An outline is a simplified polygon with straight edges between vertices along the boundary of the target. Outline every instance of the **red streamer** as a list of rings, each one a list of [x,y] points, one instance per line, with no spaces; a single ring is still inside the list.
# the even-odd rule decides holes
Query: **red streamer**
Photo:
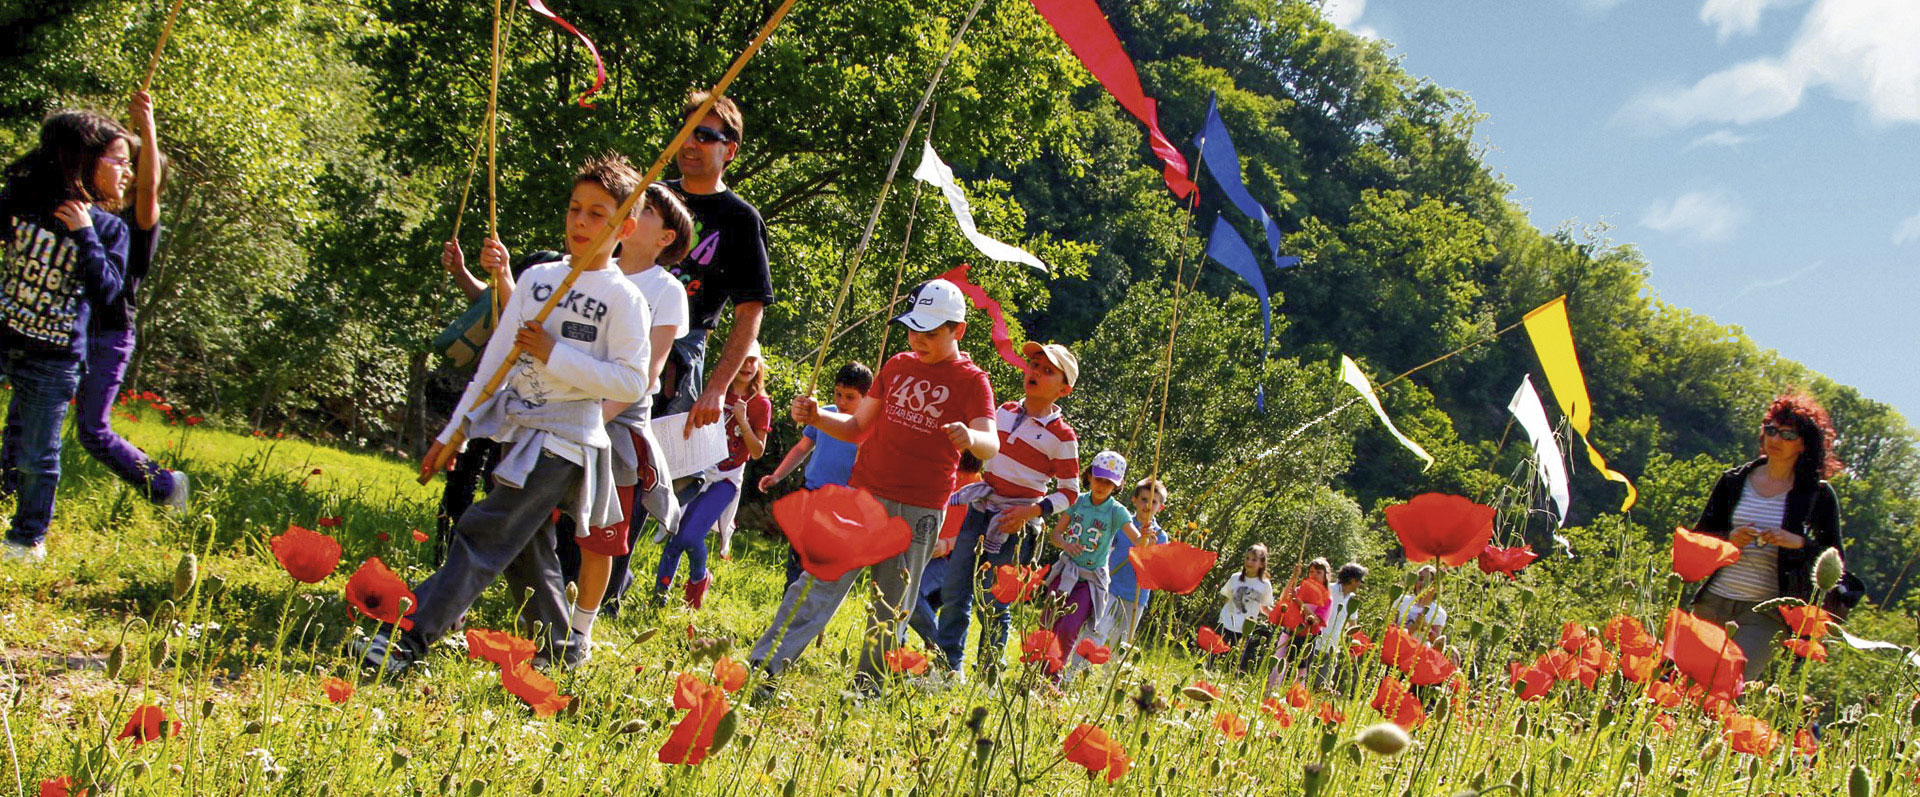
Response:
[[[991,341],[1003,360],[1018,370],[1024,371],[1026,364],[1011,340],[1009,327],[1005,319],[1002,305],[981,288],[971,282],[968,276],[970,264],[963,264],[938,277],[953,283],[977,307],[985,311],[991,320]]]
[[[1162,132],[1158,124],[1156,100],[1146,96],[1136,69],[1095,0],[1031,0],[1032,4],[1092,74],[1128,112],[1147,125],[1151,148],[1163,163],[1163,180],[1175,195],[1184,199],[1197,190],[1190,177],[1186,160]]]
[[[606,80],[606,72],[603,61],[595,45],[588,37],[567,21],[551,11],[542,0],[528,0],[529,7],[536,13],[556,24],[579,39],[592,57],[596,71],[596,77],[593,85],[576,100],[576,104],[585,108],[595,108],[586,100],[602,88]]]

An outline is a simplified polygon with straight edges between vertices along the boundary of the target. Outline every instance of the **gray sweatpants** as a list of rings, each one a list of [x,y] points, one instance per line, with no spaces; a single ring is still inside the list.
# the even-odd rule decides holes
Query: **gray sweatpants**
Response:
[[[880,498],[889,515],[905,519],[912,530],[912,543],[906,551],[869,568],[878,593],[870,600],[858,672],[876,683],[883,681],[885,653],[899,645],[900,631],[918,601],[920,577],[935,545],[945,509],[912,506]],[[832,581],[822,581],[807,573],[789,585],[770,627],[751,650],[750,661],[777,675],[822,633],[863,571],[855,569]]]
[[[406,632],[419,651],[446,635],[492,582],[504,576],[521,611],[522,633],[530,633],[531,621],[543,624],[551,638],[536,640],[542,650],[551,651],[557,641],[563,649],[569,638],[569,616],[557,552],[552,514],[572,493],[583,474],[581,467],[544,451],[520,489],[501,484],[463,514],[456,525],[444,564],[414,589],[420,608],[410,616],[415,626]]]
[[[1752,610],[1759,602],[1739,601],[1703,590],[1695,598],[1692,608],[1696,617],[1716,623],[1736,622],[1739,626],[1732,639],[1745,655],[1747,660],[1743,677],[1747,680],[1757,680],[1765,671],[1775,651],[1777,637],[1790,634],[1790,630],[1777,612],[1758,613]]]

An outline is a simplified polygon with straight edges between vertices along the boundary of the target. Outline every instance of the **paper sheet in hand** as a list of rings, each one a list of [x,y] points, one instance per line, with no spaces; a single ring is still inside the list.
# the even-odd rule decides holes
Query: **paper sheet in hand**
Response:
[[[689,414],[681,413],[652,419],[652,429],[672,478],[678,478],[697,474],[725,459],[728,453],[723,423],[716,423],[694,428],[690,437],[684,434]]]

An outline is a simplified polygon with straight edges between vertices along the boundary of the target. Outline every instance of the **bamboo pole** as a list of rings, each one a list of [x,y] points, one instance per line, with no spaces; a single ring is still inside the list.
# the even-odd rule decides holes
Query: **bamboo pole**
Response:
[[[783,0],[751,42],[709,92],[706,100],[686,120],[640,181],[639,188],[626,199],[588,246],[589,257],[573,259],[569,273],[556,288],[533,320],[542,324],[552,311],[565,297],[588,263],[609,255],[619,226],[615,221],[635,214],[637,205],[642,209],[647,187],[655,181],[708,112],[777,28],[797,0]],[[517,343],[508,353],[476,398],[476,404],[491,399],[514,367],[523,350]],[[464,429],[458,430],[450,443],[441,447],[423,466],[419,481],[424,484],[443,468],[466,437]]]
[[[165,46],[170,37],[170,33],[181,10],[185,0],[175,0],[164,22],[154,49],[151,55],[149,64],[141,85],[141,92],[149,91]]]

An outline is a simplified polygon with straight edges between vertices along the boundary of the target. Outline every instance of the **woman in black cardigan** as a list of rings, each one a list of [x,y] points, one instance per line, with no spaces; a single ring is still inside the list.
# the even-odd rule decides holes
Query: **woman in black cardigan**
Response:
[[[1790,392],[1775,399],[1761,428],[1762,457],[1726,472],[1715,485],[1694,530],[1728,540],[1742,549],[1740,560],[1712,574],[1696,594],[1692,610],[1704,620],[1739,623],[1733,639],[1747,657],[1745,677],[1752,680],[1762,673],[1774,652],[1775,638],[1788,629],[1777,611],[1754,613],[1754,605],[1784,595],[1814,602],[1812,566],[1822,551],[1841,546],[1837,498],[1825,478],[1841,467],[1831,450],[1835,435],[1829,416],[1809,395]]]

